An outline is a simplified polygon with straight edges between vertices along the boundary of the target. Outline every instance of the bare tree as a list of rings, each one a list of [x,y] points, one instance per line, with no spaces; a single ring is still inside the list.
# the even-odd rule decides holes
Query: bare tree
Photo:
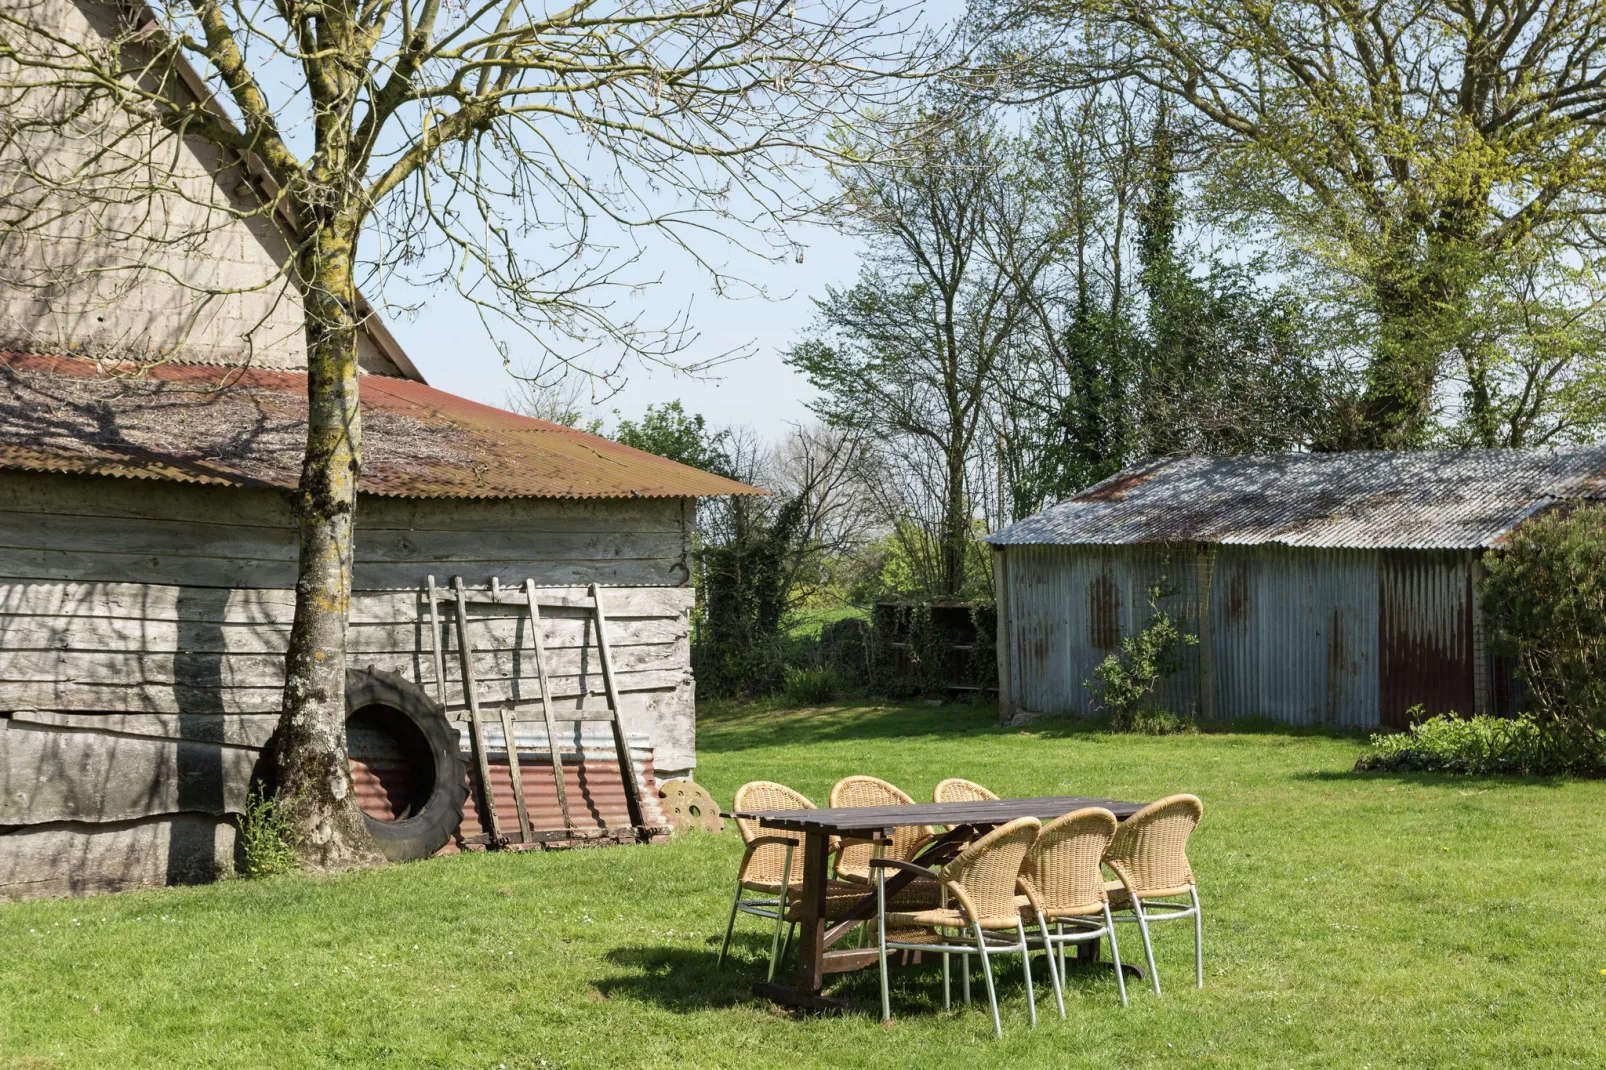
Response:
[[[294,508],[301,543],[278,758],[280,786],[310,868],[335,868],[378,860],[352,795],[344,743],[344,652],[362,439],[358,395],[359,273],[404,271],[453,286],[487,316],[527,329],[554,360],[591,350],[668,361],[685,335],[651,330],[612,307],[609,290],[628,286],[636,231],[682,248],[729,284],[701,239],[745,233],[756,251],[789,252],[781,225],[809,199],[795,168],[829,130],[884,100],[915,67],[899,20],[854,0],[584,0],[553,10],[521,0],[244,0],[163,0],[154,6],[39,0],[0,8],[0,155],[7,169],[6,229],[39,236],[91,219],[162,242],[170,236],[161,226],[115,223],[194,188],[173,164],[182,155],[227,190],[243,180],[248,196],[208,205],[227,220],[283,221],[292,239],[282,270],[300,304],[308,384],[307,446]],[[62,167],[39,157],[42,143],[73,145]],[[212,286],[224,298],[241,288]]]
[[[937,114],[906,159],[843,170],[844,197],[853,227],[867,240],[868,249],[858,282],[848,289],[829,288],[819,307],[815,332],[788,352],[787,361],[804,372],[823,395],[811,407],[832,425],[862,430],[882,445],[894,467],[915,479],[920,501],[934,503],[937,562],[932,591],[955,597],[963,587],[974,512],[968,477],[994,375],[1027,316],[1020,294],[1058,254],[1058,234],[1033,234],[1029,248],[1022,222],[1030,213],[1029,202],[998,195],[1014,185],[1010,174],[1019,145],[984,114],[966,110],[952,116]],[[919,456],[919,471],[903,463]]]

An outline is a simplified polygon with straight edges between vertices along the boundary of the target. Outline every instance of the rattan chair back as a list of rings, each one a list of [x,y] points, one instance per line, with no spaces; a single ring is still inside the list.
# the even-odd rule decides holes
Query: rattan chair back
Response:
[[[829,804],[831,808],[912,805],[915,801],[905,792],[888,782],[872,776],[850,776],[839,781],[831,791]],[[839,878],[868,882],[874,879],[868,863],[877,855],[875,845],[863,841],[845,843],[837,860],[836,873]],[[931,830],[922,826],[906,826],[895,828],[890,844],[884,849],[883,857],[906,861],[912,858]]]
[[[1041,822],[1035,817],[1023,817],[1010,821],[974,841],[959,855],[944,866],[940,873],[941,878],[956,885],[963,891],[972,920],[984,927],[1015,927],[1020,915],[1015,896],[1022,865],[1041,828]]]
[[[1180,794],[1164,798],[1148,805],[1119,826],[1105,855],[1105,862],[1116,874],[1129,892],[1144,897],[1159,897],[1185,894],[1195,885],[1195,878],[1186,854],[1187,842],[1202,817],[1202,801],[1192,795]]]
[[[1078,810],[1054,820],[1042,827],[1023,863],[1020,880],[1030,885],[1031,894],[1047,917],[1069,917],[1101,913],[1107,900],[1105,881],[1100,864],[1117,830],[1117,819],[1109,810],[1093,807]]]
[[[934,791],[934,802],[939,803],[970,802],[996,800],[1000,797],[980,784],[961,778],[950,778],[939,782]]]
[[[800,847],[793,852],[791,881],[782,878],[787,848],[780,844],[765,844],[752,851],[738,878],[742,883],[775,885],[801,880],[803,833],[761,828],[757,819],[737,818],[736,823],[744,842],[750,842],[760,836],[794,840]],[[755,811],[817,808],[813,802],[801,793],[782,784],[756,780],[743,785],[736,791],[732,809],[738,811]]]

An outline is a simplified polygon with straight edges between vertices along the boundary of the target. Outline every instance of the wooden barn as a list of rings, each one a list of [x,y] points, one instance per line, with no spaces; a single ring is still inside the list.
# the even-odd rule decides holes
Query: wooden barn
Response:
[[[235,863],[237,817],[277,720],[297,558],[287,493],[296,485],[305,433],[305,341],[301,297],[287,264],[298,227],[257,160],[167,133],[148,149],[164,180],[133,191],[110,187],[79,201],[52,180],[100,174],[106,146],[139,147],[150,131],[125,140],[123,112],[81,108],[57,90],[13,87],[2,104],[14,131],[0,154],[0,526],[0,900],[206,880]],[[753,489],[571,430],[434,390],[362,299],[358,345],[366,452],[357,515],[350,662],[368,680],[429,708],[440,754],[469,753],[493,791],[467,808],[456,841],[532,842],[531,822],[581,837],[616,830],[629,819],[627,763],[652,803],[651,780],[695,767],[694,686],[689,667],[690,545],[694,498]],[[381,824],[418,820],[415,740],[361,709],[349,724],[358,801]],[[11,44],[49,53],[76,41],[95,47],[153,19],[143,5],[57,0],[36,9],[50,33]],[[549,744],[531,655],[543,638],[557,739]],[[220,113],[201,79],[180,60],[170,91]],[[605,700],[595,606],[605,604],[617,703]],[[431,578],[448,591],[461,578],[461,600],[447,608],[424,596]],[[468,668],[484,717],[469,718],[462,680]],[[465,659],[453,628],[457,606],[473,636]],[[618,709],[623,731],[597,721],[597,705]],[[144,33],[122,43],[131,57],[152,40]],[[541,605],[539,628],[531,626],[529,583]]]
[[[277,721],[296,566],[296,540],[286,493],[295,485],[304,433],[304,375],[170,363],[129,377],[82,359],[9,355],[0,363],[0,897],[30,897],[206,879],[233,862],[235,827],[252,773]],[[584,603],[588,584],[602,584],[622,716],[643,776],[689,773],[695,764],[694,685],[689,668],[689,549],[695,495],[749,492],[750,488],[585,434],[464,400],[408,378],[368,375],[362,383],[367,456],[358,510],[350,652],[352,666],[373,666],[434,691],[427,582],[516,590],[530,579],[554,602]],[[517,706],[519,746],[529,767],[547,760],[544,736],[526,739],[534,677],[525,618],[484,598],[475,609],[474,667],[482,707]],[[579,709],[602,690],[594,633],[583,612],[546,609],[541,622],[555,706]],[[461,719],[464,704],[458,659],[445,657],[448,716]],[[600,743],[586,723],[565,726],[571,764]],[[531,792],[552,794],[546,775],[525,769]],[[507,747],[492,713],[491,751]],[[616,814],[594,813],[589,824],[622,823]],[[442,623],[441,650],[455,651],[450,628]]]

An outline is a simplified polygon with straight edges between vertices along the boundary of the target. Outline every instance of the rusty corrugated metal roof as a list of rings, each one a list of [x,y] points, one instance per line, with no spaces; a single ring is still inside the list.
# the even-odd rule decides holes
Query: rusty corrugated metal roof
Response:
[[[0,353],[0,468],[93,474],[237,486],[296,487],[305,440],[306,378],[304,373],[168,363],[143,370],[104,366],[82,359]],[[366,374],[359,385],[364,425],[364,465],[359,488],[367,494],[425,498],[591,498],[682,497],[764,493],[755,488],[575,430],[470,401],[411,380]]]
[[[1347,548],[1479,548],[1492,545],[1522,520],[1558,500],[1606,496],[1606,446],[1554,450],[1485,450],[1341,453],[1167,458],[1123,471],[1070,499],[987,537],[993,545],[1122,544],[1181,542]]]

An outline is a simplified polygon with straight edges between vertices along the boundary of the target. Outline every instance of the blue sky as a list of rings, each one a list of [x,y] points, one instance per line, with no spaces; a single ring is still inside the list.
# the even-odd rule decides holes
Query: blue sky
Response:
[[[683,316],[698,339],[678,359],[687,364],[746,347],[752,355],[696,377],[637,364],[624,366],[625,386],[592,411],[611,429],[617,417],[639,418],[649,404],[679,399],[689,412],[700,413],[716,426],[748,426],[765,439],[780,439],[790,424],[812,419],[806,405],[812,394],[807,382],[783,363],[780,352],[796,341],[815,313],[811,298],[822,296],[827,285],[850,285],[858,271],[859,241],[823,224],[793,224],[785,236],[804,249],[803,261],[772,262],[732,248],[721,267],[767,296],[728,297],[715,293],[708,273],[666,242],[649,243],[630,277],[660,281],[621,303],[622,316],[640,312],[643,327],[666,325]],[[412,317],[390,319],[392,331],[433,386],[483,402],[501,405],[514,385],[493,342],[468,304],[449,292],[423,294],[425,303]],[[918,12],[915,25],[935,29],[953,25],[963,12],[965,0],[927,0],[922,6],[905,6],[909,0],[893,0],[890,12]],[[519,332],[503,329],[498,336],[510,346],[520,345]],[[529,363],[515,347],[510,355],[515,366]]]
[[[810,419],[805,403],[812,394],[805,380],[782,362],[780,351],[792,343],[814,315],[811,297],[822,295],[827,284],[849,284],[858,270],[858,241],[823,225],[804,225],[788,232],[805,247],[803,261],[772,262],[734,250],[725,264],[734,273],[769,296],[724,297],[714,293],[709,278],[679,255],[650,247],[640,275],[662,279],[625,306],[642,312],[644,325],[668,323],[684,312],[699,337],[680,358],[691,362],[750,345],[754,354],[695,378],[635,363],[624,366],[625,388],[595,409],[611,428],[616,408],[622,417],[638,418],[648,404],[680,399],[688,411],[701,413],[716,425],[749,425],[766,438],[777,439],[789,424]],[[476,400],[501,405],[513,384],[490,337],[470,310],[452,294],[436,293],[411,320],[391,321],[392,331],[433,386]],[[511,345],[519,342],[513,331],[502,335]]]

